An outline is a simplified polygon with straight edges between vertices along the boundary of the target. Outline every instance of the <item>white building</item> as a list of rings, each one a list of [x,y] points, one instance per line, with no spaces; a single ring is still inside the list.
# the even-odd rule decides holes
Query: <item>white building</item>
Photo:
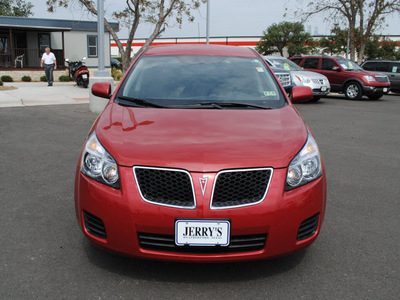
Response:
[[[24,68],[34,69],[40,67],[40,60],[45,48],[49,46],[56,57],[58,67],[63,68],[67,57],[72,61],[79,60],[86,56],[86,67],[94,69],[98,67],[97,30],[97,22],[89,21],[82,21],[34,18],[10,17],[0,16],[0,70],[5,71],[14,69],[15,65],[15,59],[19,56],[23,56],[23,64]],[[110,68],[110,57],[111,51],[110,47],[106,47],[105,52],[105,66]],[[110,45],[110,34],[105,30],[104,39],[106,45]],[[119,29],[118,23],[110,23],[117,32]]]

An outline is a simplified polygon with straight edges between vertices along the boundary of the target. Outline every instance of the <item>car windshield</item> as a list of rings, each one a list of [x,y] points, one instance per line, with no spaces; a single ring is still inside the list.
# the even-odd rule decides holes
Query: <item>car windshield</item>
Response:
[[[337,59],[336,61],[341,65],[343,69],[348,71],[355,70],[363,70],[362,68],[355,63],[349,60],[345,59]]]
[[[290,71],[301,71],[304,69],[295,63],[287,59],[281,58],[268,58],[274,65],[274,66]]]
[[[272,75],[261,59],[254,58],[204,55],[188,55],[150,56],[141,57],[128,76],[116,98],[118,103],[118,98],[125,100],[133,99],[142,104],[151,104],[155,107],[179,108],[192,105],[209,104],[216,104],[220,109],[222,104],[226,107],[227,103],[236,104],[236,108],[246,108],[246,105],[252,105],[254,109],[258,106],[268,108],[279,108],[286,105],[286,100]]]

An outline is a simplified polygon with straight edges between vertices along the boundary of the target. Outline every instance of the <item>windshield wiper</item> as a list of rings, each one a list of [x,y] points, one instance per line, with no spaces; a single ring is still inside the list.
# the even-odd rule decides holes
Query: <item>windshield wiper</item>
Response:
[[[161,108],[165,108],[166,107],[149,101],[145,99],[139,98],[130,97],[122,96],[118,96],[117,98],[119,104],[128,106],[132,106],[132,103],[134,103],[140,106],[147,107]]]
[[[272,109],[271,107],[267,107],[265,106],[247,103],[235,102],[204,102],[200,103],[197,103],[192,105],[208,106],[212,106],[213,108],[217,108],[222,109],[232,107],[245,107],[249,108],[266,109]]]

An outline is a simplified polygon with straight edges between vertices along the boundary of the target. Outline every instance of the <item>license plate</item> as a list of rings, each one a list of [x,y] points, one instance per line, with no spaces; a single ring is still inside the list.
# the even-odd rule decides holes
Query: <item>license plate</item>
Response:
[[[327,90],[327,87],[321,87],[321,91],[324,92]]]
[[[181,246],[187,245],[192,246],[228,246],[230,241],[230,222],[225,220],[177,220],[175,224],[175,241],[176,245]]]
[[[383,88],[383,92],[387,92],[389,90],[387,88]]]
[[[87,79],[88,77],[88,75],[87,74],[83,74],[82,77],[83,79]]]

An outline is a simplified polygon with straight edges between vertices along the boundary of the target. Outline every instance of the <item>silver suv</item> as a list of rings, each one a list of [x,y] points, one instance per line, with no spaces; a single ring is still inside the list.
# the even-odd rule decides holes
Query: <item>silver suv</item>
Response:
[[[304,69],[293,62],[287,59],[282,57],[268,56],[262,56],[268,64],[273,67],[277,67],[285,70],[290,71],[292,79],[292,84],[298,86],[308,86],[312,89],[313,93],[313,97],[310,101],[317,102],[323,96],[328,95],[331,89],[329,81],[326,76],[315,72],[305,71]]]

